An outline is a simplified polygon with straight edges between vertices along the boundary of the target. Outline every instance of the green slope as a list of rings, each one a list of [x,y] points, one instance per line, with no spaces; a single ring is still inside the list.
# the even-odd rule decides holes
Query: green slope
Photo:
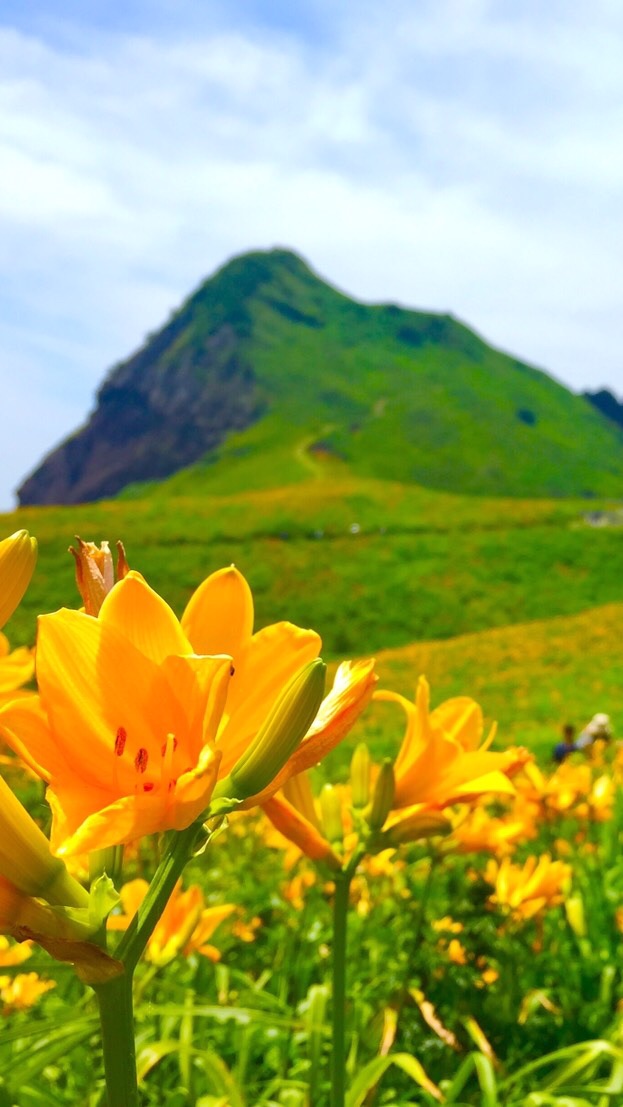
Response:
[[[235,561],[248,577],[255,592],[258,626],[282,618],[317,628],[324,640],[326,656],[354,655],[548,616],[577,613],[594,605],[623,600],[623,579],[620,572],[623,527],[587,527],[582,501],[490,499],[438,493],[411,485],[333,476],[327,479],[312,476],[299,485],[226,496],[168,496],[164,485],[148,498],[61,508],[28,508],[0,519],[0,534],[25,526],[38,537],[42,553],[34,581],[7,632],[15,642],[32,640],[36,613],[63,605],[76,606],[72,563],[66,551],[76,532],[86,539],[124,539],[132,567],[139,568],[179,613],[193,590],[208,572]]]

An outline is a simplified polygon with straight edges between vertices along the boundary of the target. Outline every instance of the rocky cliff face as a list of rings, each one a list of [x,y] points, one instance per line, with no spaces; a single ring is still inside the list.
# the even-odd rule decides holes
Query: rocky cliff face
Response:
[[[155,340],[111,373],[98,393],[98,404],[88,423],[52,452],[18,490],[21,505],[75,503],[112,496],[131,482],[164,478],[216,448],[230,431],[246,427],[262,413],[254,373],[241,355],[239,339],[233,327],[227,324],[174,352],[182,330],[182,320],[174,321]]]

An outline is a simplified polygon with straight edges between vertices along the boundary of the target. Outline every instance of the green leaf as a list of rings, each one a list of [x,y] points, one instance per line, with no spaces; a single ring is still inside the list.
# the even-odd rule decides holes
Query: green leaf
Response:
[[[394,1065],[401,1069],[432,1097],[439,1102],[443,1101],[443,1096],[440,1090],[428,1077],[423,1067],[417,1059],[406,1053],[400,1053],[375,1058],[360,1071],[350,1087],[346,1097],[346,1107],[362,1107],[369,1092],[373,1089],[390,1066]],[[494,1101],[489,1102],[483,1101],[483,1107],[494,1107]]]

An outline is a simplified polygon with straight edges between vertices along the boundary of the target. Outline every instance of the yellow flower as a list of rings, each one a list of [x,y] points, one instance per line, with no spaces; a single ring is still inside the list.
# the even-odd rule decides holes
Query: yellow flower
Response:
[[[449,941],[447,951],[450,962],[454,964],[463,965],[467,964],[467,952],[465,948],[458,939],[454,938]]]
[[[37,551],[36,541],[28,535],[27,530],[20,530],[0,542],[0,628],[6,623],[22,599],[33,573],[36,561]]]
[[[54,981],[44,980],[34,972],[24,974],[18,974],[14,977],[0,976],[0,1001],[3,1006],[3,1015],[7,1016],[15,1011],[27,1009],[34,1005],[42,995],[56,986]]]
[[[268,709],[298,673],[318,657],[321,641],[315,631],[302,629],[286,621],[270,625],[253,633],[254,611],[252,593],[243,575],[232,566],[210,575],[192,596],[182,617],[182,627],[194,649],[201,654],[226,654],[232,657],[234,672],[217,741],[222,757],[220,776],[225,777],[244,754],[265,719]],[[283,767],[266,787],[246,801],[245,806],[262,802],[280,788],[288,778],[319,762],[345,735],[370,699],[375,680],[372,660],[342,663],[338,668],[331,692],[326,696],[305,736]]]
[[[394,765],[395,785],[394,810],[408,809],[418,805],[439,808],[476,798],[487,793],[514,794],[514,789],[508,778],[520,768],[529,757],[525,750],[513,749],[499,753],[488,750],[496,731],[492,731],[482,745],[483,719],[479,705],[467,697],[457,697],[444,702],[431,712],[429,708],[430,695],[428,683],[422,675],[418,683],[415,704],[395,692],[382,690],[374,693],[374,699],[399,703],[408,718],[403,742]]]
[[[33,678],[35,667],[33,650],[23,647],[19,648],[11,652],[8,640],[5,635],[0,632],[0,704],[7,702],[15,697],[16,691]],[[29,694],[24,691],[23,695]]]
[[[498,854],[510,852],[518,840],[524,840],[526,836],[526,821],[520,817],[509,816],[502,818],[493,818],[483,807],[477,806],[466,815],[460,814],[454,826],[451,837],[446,843],[462,853],[479,852],[487,852]]]
[[[490,858],[485,871],[485,880],[494,886],[495,891],[489,898],[491,902],[509,910],[519,919],[530,919],[544,909],[562,903],[571,879],[572,870],[570,865],[561,861],[553,861],[548,853],[537,857],[533,855],[529,857],[523,866],[512,864],[508,857],[499,863]]]
[[[68,855],[123,843],[163,829],[183,829],[206,810],[219,776],[218,796],[243,799],[246,806],[262,801],[293,774],[322,757],[346,732],[371,695],[374,678],[372,661],[340,665],[333,689],[318,708],[323,665],[317,658],[319,636],[284,622],[252,634],[253,606],[248,584],[234,568],[211,575],[191,600],[180,624],[169,607],[136,572],[130,572],[105,595],[96,619],[82,612],[64,610],[40,618],[37,651],[38,699],[10,704],[0,711],[0,729],[17,754],[49,784],[48,797],[53,813],[53,851]]]
[[[0,709],[0,726],[5,738],[22,760],[49,783],[48,798],[53,813],[52,850],[59,854],[73,854],[120,844],[160,830],[185,828],[207,808],[216,781],[219,759],[214,743],[227,692],[231,666],[230,658],[196,656],[171,608],[148,586],[139,574],[131,572],[107,595],[97,618],[66,609],[39,618],[37,665],[39,696],[16,701]]]
[[[32,955],[31,943],[27,941],[20,943],[12,942],[4,935],[0,935],[0,966],[5,967],[11,967],[22,963]]]
[[[157,966],[166,965],[180,953],[187,956],[195,951],[215,962],[220,959],[220,951],[208,942],[219,924],[231,915],[236,908],[232,903],[211,907],[206,906],[201,889],[196,885],[192,885],[185,891],[181,891],[181,882],[178,882],[149,940],[146,953],[147,959]],[[113,930],[125,930],[143,900],[148,888],[147,881],[137,879],[126,884],[120,891],[121,904],[124,909],[123,914],[109,916],[108,927]]]

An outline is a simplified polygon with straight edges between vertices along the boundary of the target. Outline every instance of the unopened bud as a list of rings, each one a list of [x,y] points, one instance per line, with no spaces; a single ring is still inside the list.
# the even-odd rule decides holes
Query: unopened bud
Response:
[[[281,694],[248,749],[241,757],[228,776],[219,783],[213,794],[213,800],[225,797],[242,800],[258,794],[270,784],[305,736],[319,709],[324,693],[326,666],[319,658],[307,665],[293,677]]]
[[[6,623],[20,602],[30,581],[36,563],[37,551],[36,539],[30,537],[26,530],[20,530],[0,542],[0,628]]]
[[[395,790],[393,763],[390,758],[386,758],[381,766],[374,790],[370,812],[367,820],[370,829],[374,831],[382,828],[393,805]]]
[[[386,846],[397,846],[401,844],[435,836],[448,834],[452,829],[452,823],[439,812],[423,810],[412,814],[400,820],[386,830],[384,836]]]
[[[338,790],[328,783],[322,787],[319,798],[322,826],[325,838],[332,846],[341,845],[343,838],[342,809],[341,797]]]
[[[350,770],[352,805],[355,810],[360,810],[366,807],[370,800],[370,780],[371,760],[368,746],[364,743],[360,743],[355,750],[352,758]]]
[[[73,555],[76,565],[76,584],[82,598],[86,614],[94,616],[98,615],[104,600],[115,584],[115,571],[113,565],[113,558],[107,541],[102,541],[99,547],[94,542],[86,542],[77,536],[78,548],[69,547],[69,552]],[[129,570],[124,548],[121,542],[117,542],[116,580],[121,580],[126,576]]]
[[[7,880],[21,893],[42,898],[53,904],[82,907],[88,903],[88,895],[79,883],[71,877],[62,860],[51,854],[48,840],[2,778],[0,776],[0,875]]]
[[[573,932],[577,938],[584,938],[587,934],[586,920],[583,900],[579,892],[567,897],[564,903],[567,920]]]

